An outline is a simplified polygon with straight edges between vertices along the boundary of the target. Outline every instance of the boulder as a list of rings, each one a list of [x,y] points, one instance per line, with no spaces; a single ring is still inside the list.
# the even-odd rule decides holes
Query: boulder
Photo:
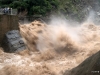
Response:
[[[26,49],[26,47],[19,32],[18,30],[11,30],[13,31],[8,31],[5,35],[4,39],[3,40],[2,46],[3,46],[5,52],[14,52]]]
[[[98,52],[85,60],[78,66],[74,68],[70,71],[66,70],[64,74],[62,75],[100,75],[100,51]]]

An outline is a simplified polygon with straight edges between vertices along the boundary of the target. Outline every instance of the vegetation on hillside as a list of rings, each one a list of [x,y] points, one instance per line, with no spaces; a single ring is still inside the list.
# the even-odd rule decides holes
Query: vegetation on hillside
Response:
[[[85,10],[83,9],[86,8],[91,7],[95,9],[98,4],[100,5],[100,1],[98,0],[0,0],[0,6],[3,7],[9,7],[18,9],[18,13],[23,11],[27,11],[28,13],[28,15],[42,15],[44,16],[49,14],[53,12],[58,12],[58,11],[64,14],[66,14],[66,17],[70,17],[68,18],[72,17],[76,19],[80,19],[80,20],[85,17],[82,15],[86,15],[82,13],[85,13],[81,10]]]
[[[39,14],[44,15],[49,12],[56,10],[54,9],[58,9],[59,2],[58,1],[58,0],[1,0],[0,2],[0,6],[3,7],[8,7],[9,5],[9,7],[18,9],[18,11],[22,11],[27,10],[29,15]]]

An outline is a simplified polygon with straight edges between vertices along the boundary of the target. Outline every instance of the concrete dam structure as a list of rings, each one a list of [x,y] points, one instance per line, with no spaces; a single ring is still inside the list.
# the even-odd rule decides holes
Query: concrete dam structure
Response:
[[[0,46],[1,46],[2,41],[5,34],[6,33],[9,31],[14,30],[18,30],[18,16],[16,15],[0,15]]]

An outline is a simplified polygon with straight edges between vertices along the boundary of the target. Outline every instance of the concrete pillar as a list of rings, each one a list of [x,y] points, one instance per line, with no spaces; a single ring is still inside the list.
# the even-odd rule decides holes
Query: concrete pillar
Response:
[[[18,17],[15,15],[0,15],[0,47],[2,42],[2,41],[5,34],[6,33],[11,30],[18,30]]]

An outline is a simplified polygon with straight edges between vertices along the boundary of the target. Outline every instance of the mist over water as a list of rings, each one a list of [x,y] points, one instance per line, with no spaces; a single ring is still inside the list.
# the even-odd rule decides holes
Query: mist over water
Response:
[[[91,11],[89,15],[85,21],[81,23],[70,20],[72,21],[70,21],[65,18],[63,17],[65,16],[61,17],[55,16],[51,17],[51,19],[48,25],[46,26],[41,34],[39,34],[37,43],[36,44],[37,49],[41,51],[44,50],[49,50],[49,48],[52,49],[52,48],[55,49],[58,47],[58,48],[62,47],[60,48],[64,47],[66,48],[68,43],[72,43],[71,44],[73,43],[73,45],[75,44],[80,45],[81,42],[81,45],[83,40],[84,42],[90,39],[92,39],[95,37],[93,36],[98,36],[96,32],[93,32],[98,30],[96,30],[96,28],[95,23],[94,25],[95,17],[95,12],[93,11]],[[93,28],[95,30],[93,31],[92,31]],[[87,30],[86,28],[87,26]]]
[[[51,23],[50,21],[49,25],[46,26],[41,34],[39,34],[39,35],[38,39],[39,37],[37,44],[37,49],[41,50],[45,50],[46,48],[46,50],[50,48],[52,49],[52,48],[56,49],[58,47],[64,47],[68,44],[66,43],[69,43],[70,40],[70,42],[74,39],[76,40],[74,41],[79,41],[78,33],[78,29],[76,30],[75,31],[75,27],[71,26],[70,24],[66,22],[67,20],[66,19],[58,18],[54,17],[56,18],[52,18]]]

